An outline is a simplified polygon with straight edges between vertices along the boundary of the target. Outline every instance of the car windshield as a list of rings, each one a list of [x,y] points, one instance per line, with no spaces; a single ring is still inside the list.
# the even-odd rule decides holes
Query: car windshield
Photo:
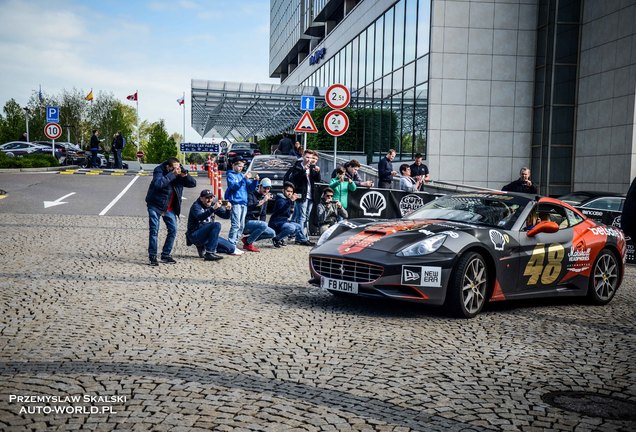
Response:
[[[292,156],[287,158],[255,158],[250,169],[254,171],[287,171],[296,161],[295,157]]]
[[[248,150],[258,147],[254,145],[254,147],[248,143],[244,143],[246,144],[232,144],[231,149],[232,150]]]
[[[577,205],[581,203],[590,199],[591,197],[590,195],[584,194],[571,193],[571,194],[564,195],[558,198],[560,200],[566,202],[570,204]]]
[[[430,202],[406,216],[407,219],[437,219],[497,227],[505,229],[510,229],[529,200],[527,198],[510,195],[486,194],[465,194],[463,195],[447,195]]]

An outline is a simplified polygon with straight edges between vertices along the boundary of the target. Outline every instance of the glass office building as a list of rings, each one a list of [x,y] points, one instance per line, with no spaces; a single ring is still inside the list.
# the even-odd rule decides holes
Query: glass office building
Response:
[[[518,177],[520,167],[532,166],[533,177],[544,194],[560,194],[577,188],[625,192],[636,172],[634,113],[636,74],[636,0],[510,0],[505,2],[478,0],[271,0],[270,76],[281,78],[281,84],[323,88],[340,81],[352,90],[352,108],[368,119],[353,129],[360,150],[379,156],[392,146],[407,160],[417,151],[425,154],[433,179],[497,188]]]

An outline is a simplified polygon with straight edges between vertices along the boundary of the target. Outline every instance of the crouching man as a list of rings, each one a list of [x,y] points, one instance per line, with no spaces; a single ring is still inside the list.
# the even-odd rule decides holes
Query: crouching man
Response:
[[[245,235],[242,239],[244,251],[261,252],[254,244],[257,240],[262,240],[272,238],[276,235],[275,231],[267,225],[266,218],[267,202],[272,199],[270,191],[272,184],[270,178],[263,178],[260,182],[257,190],[252,192],[248,193],[248,205],[245,224],[245,228],[243,232]]]
[[[189,243],[196,245],[199,255],[207,261],[216,261],[223,258],[216,252],[238,255],[235,246],[228,241],[220,236],[221,224],[215,221],[215,214],[225,219],[229,219],[231,211],[231,204],[227,201],[224,206],[223,203],[217,199],[213,191],[205,189],[200,192],[200,198],[193,203],[190,209],[186,237]]]

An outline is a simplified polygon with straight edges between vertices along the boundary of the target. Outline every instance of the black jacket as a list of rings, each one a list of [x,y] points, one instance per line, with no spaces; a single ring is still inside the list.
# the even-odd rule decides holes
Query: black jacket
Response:
[[[246,220],[257,220],[266,221],[267,202],[261,206],[257,206],[259,201],[265,196],[257,191],[252,192],[248,193],[248,203],[247,207]]]
[[[290,154],[290,152],[293,148],[294,147],[294,143],[292,141],[289,137],[283,137],[279,142],[277,150],[281,153],[280,154],[286,155]]]
[[[537,187],[533,183],[531,186],[527,186],[521,179],[518,179],[506,185],[502,189],[502,191],[516,192],[534,194],[538,193]]]
[[[196,231],[204,224],[213,223],[216,214],[225,219],[229,219],[231,211],[226,210],[223,206],[215,210],[212,208],[215,202],[214,200],[211,206],[206,208],[198,198],[191,206],[188,217],[188,225],[186,235],[189,239],[190,234]]]
[[[633,241],[636,237],[636,176],[633,180],[626,196],[626,199],[623,208],[621,219],[621,227],[625,234],[630,237],[631,237]]]
[[[321,182],[320,173],[311,168],[308,181],[305,169],[303,165],[303,161],[297,161],[286,173],[284,177],[284,181],[288,181],[294,184],[295,188],[295,193],[300,194],[302,198],[298,201],[304,201],[307,197],[308,193],[310,193],[314,185]]]
[[[90,150],[99,150],[100,145],[100,141],[96,134],[92,134],[91,138],[90,139]]]
[[[387,157],[383,157],[378,164],[378,173],[379,181],[386,182],[392,182],[393,178],[391,174],[393,170],[392,162],[387,159]]]
[[[176,176],[173,171],[168,171],[167,166],[167,162],[163,162],[153,170],[153,178],[150,184],[145,200],[148,206],[156,209],[164,213],[168,207],[169,201],[173,192],[175,193],[174,207],[173,211],[178,217],[180,214],[182,197],[183,193],[183,187],[192,188],[196,186],[196,180],[188,174],[184,177]]]

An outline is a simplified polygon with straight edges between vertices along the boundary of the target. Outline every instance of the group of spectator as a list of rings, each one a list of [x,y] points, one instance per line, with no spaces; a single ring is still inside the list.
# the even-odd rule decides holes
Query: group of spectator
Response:
[[[410,192],[422,191],[425,184],[430,181],[430,177],[428,168],[423,162],[423,155],[417,152],[413,165],[404,164],[400,165],[399,170],[400,179],[399,186],[399,190]],[[396,155],[396,149],[389,149],[385,157],[379,160],[378,166],[379,188],[391,189],[393,178],[399,174],[393,168],[392,162]]]

